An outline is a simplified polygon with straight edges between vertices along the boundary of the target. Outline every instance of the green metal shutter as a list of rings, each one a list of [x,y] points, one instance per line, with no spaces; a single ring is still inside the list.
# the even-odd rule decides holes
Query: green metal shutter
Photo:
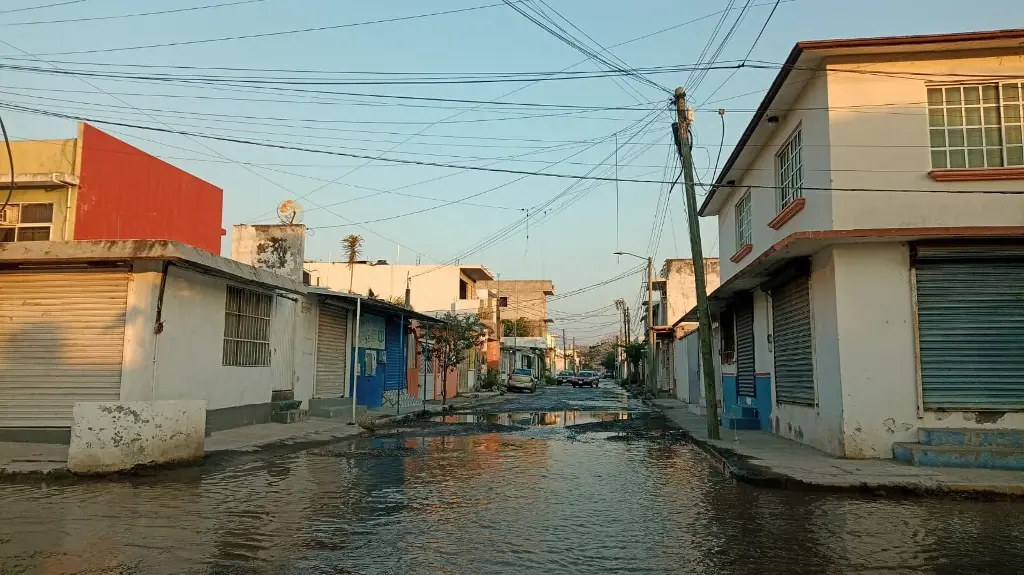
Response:
[[[772,290],[773,332],[776,399],[778,403],[814,405],[813,351],[809,288],[809,278],[805,275],[801,275]]]
[[[915,246],[915,266],[917,293],[918,338],[923,404],[926,409],[1024,409],[1024,259],[1020,246]]]
[[[752,302],[748,295],[744,300],[737,303],[735,314],[737,361],[737,396],[756,397],[754,346],[754,334],[753,330],[754,316]]]

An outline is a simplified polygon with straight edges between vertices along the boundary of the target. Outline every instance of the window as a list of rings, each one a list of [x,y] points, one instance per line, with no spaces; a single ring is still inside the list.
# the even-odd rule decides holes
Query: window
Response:
[[[927,89],[929,134],[932,169],[961,168],[994,168],[1008,166],[1024,166],[1024,111],[1021,106],[1024,99],[1024,82],[1009,83],[931,87]]]
[[[803,172],[802,167],[802,156],[801,131],[798,129],[786,144],[782,146],[776,157],[778,191],[777,196],[777,208],[780,212],[795,200],[802,197]]]
[[[498,304],[497,302],[498,307],[507,308],[508,306],[508,297],[506,296],[501,296],[497,298],[498,302]]]
[[[225,312],[225,324],[222,362],[224,366],[257,367],[270,367],[271,350],[269,340],[273,300],[271,295],[230,285],[227,288]]]
[[[0,217],[0,242],[31,241],[50,241],[54,207],[53,203],[23,203],[21,204],[9,204]]]
[[[748,190],[740,199],[737,203],[735,209],[736,226],[737,242],[736,246],[737,250],[741,249],[746,245],[752,244],[751,209],[751,204],[750,191]]]

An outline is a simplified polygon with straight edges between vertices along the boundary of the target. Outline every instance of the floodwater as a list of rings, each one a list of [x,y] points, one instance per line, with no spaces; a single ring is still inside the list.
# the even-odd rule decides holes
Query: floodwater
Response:
[[[373,438],[266,459],[240,459],[231,465],[170,472],[156,477],[50,486],[0,485],[0,573],[285,573],[422,574],[621,573],[1024,573],[1024,507],[1017,503],[920,499],[896,500],[765,490],[729,481],[663,421],[627,400],[617,388],[595,389],[545,388],[532,395],[514,395],[486,412],[453,415]]]

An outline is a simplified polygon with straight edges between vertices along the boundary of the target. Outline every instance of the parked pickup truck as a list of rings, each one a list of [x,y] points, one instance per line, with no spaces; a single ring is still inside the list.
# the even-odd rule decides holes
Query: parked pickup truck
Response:
[[[508,391],[513,391],[522,390],[534,393],[537,387],[537,381],[534,377],[529,369],[515,369],[509,376],[507,384]]]

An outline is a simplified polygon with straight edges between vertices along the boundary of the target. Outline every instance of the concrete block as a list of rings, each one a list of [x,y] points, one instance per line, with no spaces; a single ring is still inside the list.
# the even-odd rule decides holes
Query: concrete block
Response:
[[[271,419],[273,423],[287,424],[296,423],[304,421],[308,418],[308,410],[295,409],[297,410],[293,410],[276,412],[272,414]]]
[[[101,402],[76,402],[73,407],[73,419],[68,457],[68,469],[75,474],[96,475],[127,471],[139,466],[197,461],[203,457],[206,413],[206,402],[194,400],[173,400],[173,401]]]

